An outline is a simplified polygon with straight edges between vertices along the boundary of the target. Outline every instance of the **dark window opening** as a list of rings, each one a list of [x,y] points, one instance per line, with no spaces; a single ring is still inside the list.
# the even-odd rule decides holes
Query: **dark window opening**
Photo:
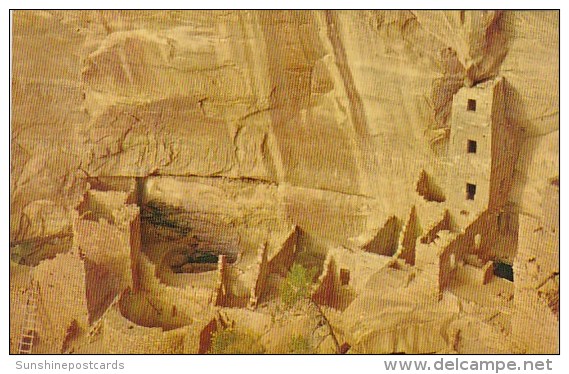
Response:
[[[467,194],[466,198],[469,200],[474,200],[474,199],[476,192],[476,185],[468,183],[466,185],[466,190]]]
[[[472,99],[468,99],[467,106],[467,110],[470,111],[476,111],[476,100]]]
[[[470,153],[474,153],[474,155],[477,151],[477,142],[473,140],[468,140],[467,143],[467,152]]]
[[[344,269],[340,269],[340,277],[341,285],[348,285],[350,280],[350,271],[347,269],[342,268]]]
[[[514,274],[512,265],[506,263],[500,262],[495,262],[494,265],[494,275],[512,282],[514,281]]]

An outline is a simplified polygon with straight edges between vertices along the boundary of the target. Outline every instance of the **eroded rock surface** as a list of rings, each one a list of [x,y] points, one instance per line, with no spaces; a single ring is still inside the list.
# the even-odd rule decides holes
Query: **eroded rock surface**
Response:
[[[559,208],[559,12],[532,11],[18,11],[13,14],[10,242],[21,257],[47,241],[77,236],[77,222],[86,218],[93,227],[103,219],[120,226],[120,214],[128,211],[131,232],[139,232],[134,205],[142,209],[152,201],[176,210],[171,219],[207,233],[193,239],[219,244],[230,240],[232,248],[228,274],[212,259],[207,278],[197,280],[193,265],[185,266],[183,282],[197,282],[195,294],[183,293],[190,300],[195,296],[204,310],[214,287],[228,306],[254,306],[264,294],[269,305],[283,279],[265,265],[280,253],[294,253],[297,263],[353,279],[351,286],[336,283],[343,302],[334,301],[305,320],[286,319],[299,330],[319,330],[319,313],[328,315],[338,337],[311,338],[312,349],[325,354],[347,341],[353,352],[490,352],[497,347],[491,340],[484,346],[475,343],[480,325],[488,336],[510,335],[508,350],[552,353],[558,345],[541,347],[525,342],[514,324],[529,320],[528,305],[536,302],[554,325],[558,306],[558,239],[553,217]],[[477,206],[478,211],[458,207],[452,188],[455,158],[451,136],[458,128],[453,110],[472,110],[456,100],[473,90],[499,86],[499,99],[487,105],[501,107],[501,119],[489,114],[490,125],[503,125],[512,141],[500,145],[510,154],[506,186],[499,185],[500,202]],[[528,294],[515,300],[523,314],[509,318],[511,303],[492,318],[479,311],[467,312],[456,306],[470,298],[489,310],[491,300],[477,298],[465,291],[493,261],[503,261],[522,277],[531,275],[537,281],[495,286],[490,293]],[[121,249],[133,264],[130,280],[150,289],[161,283],[143,277],[162,268],[157,254],[144,247],[144,232],[141,254],[133,253],[133,236]],[[201,337],[182,328],[156,340],[186,341],[188,352],[203,343],[222,323],[209,308],[203,320],[191,322],[201,329]],[[405,301],[394,301],[391,288],[381,297],[371,283],[421,291],[426,295],[417,312]],[[286,351],[291,338],[299,347],[306,343],[291,331],[281,332],[259,331],[270,352]],[[456,240],[480,257],[477,269],[465,268],[462,255],[451,250]],[[182,326],[192,318],[168,304],[169,326]],[[441,304],[431,298],[440,286],[462,300]],[[171,235],[186,252],[192,237],[170,232],[171,227],[159,235]],[[359,319],[352,316],[370,308],[371,303],[386,305]],[[434,328],[442,332],[428,341],[415,340]],[[113,177],[138,186],[127,191],[113,182]],[[111,202],[94,212],[96,194]],[[144,298],[165,303],[154,287]],[[162,277],[177,285],[183,279],[167,272]],[[109,309],[115,319],[123,318],[116,302]],[[391,265],[407,275],[384,276]],[[456,271],[457,276],[431,275],[433,271]],[[394,333],[408,337],[384,343]],[[51,261],[58,250],[50,249],[45,261]],[[18,283],[29,269],[18,268]],[[420,251],[418,269],[409,271]],[[113,207],[117,195],[129,196]],[[475,234],[491,233],[489,242]],[[321,282],[344,282],[331,276]],[[186,265],[178,256],[175,269]],[[293,226],[294,248],[288,245]],[[542,267],[532,271],[535,257]],[[377,325],[369,321],[390,316]],[[374,255],[382,259],[369,266]],[[260,311],[262,320],[272,313]],[[393,266],[390,256],[402,264]]]

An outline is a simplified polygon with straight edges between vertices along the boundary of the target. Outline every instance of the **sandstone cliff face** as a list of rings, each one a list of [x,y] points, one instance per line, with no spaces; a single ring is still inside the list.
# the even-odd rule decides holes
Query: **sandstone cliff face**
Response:
[[[506,79],[507,120],[519,130],[519,156],[515,169],[515,184],[509,199],[523,212],[539,211],[540,195],[550,179],[558,175],[559,130],[558,95],[559,57],[558,16],[557,12],[296,11],[94,12],[15,12],[13,15],[11,208],[11,241],[15,241],[64,232],[69,226],[69,213],[84,189],[83,176],[146,176],[151,175],[247,178],[313,190],[369,197],[380,216],[407,214],[415,182],[423,168],[436,178],[443,178],[452,96],[461,87],[501,75]]]

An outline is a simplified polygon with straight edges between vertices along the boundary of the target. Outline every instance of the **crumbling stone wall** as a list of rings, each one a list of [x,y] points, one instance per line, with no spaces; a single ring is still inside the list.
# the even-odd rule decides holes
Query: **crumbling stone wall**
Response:
[[[550,353],[559,351],[559,264],[558,259],[559,243],[558,226],[554,231],[547,221],[523,214],[520,218],[520,236],[518,252],[514,264],[514,281],[515,285],[514,300],[516,307],[512,323],[513,329],[511,333],[525,343],[532,353]],[[527,330],[532,330],[532,337],[528,339]]]
[[[298,245],[298,241],[299,231],[298,227],[294,225],[288,235],[286,240],[282,244],[273,257],[269,259],[268,264],[268,272],[277,274],[283,277],[285,277],[288,271],[292,265],[294,261]]]
[[[80,212],[76,212],[73,224],[74,232],[73,247],[86,261],[87,280],[86,288],[91,322],[100,317],[115,297],[127,288],[137,289],[139,276],[137,268],[138,256],[140,249],[139,208],[133,205],[124,205],[128,197],[126,192],[122,192],[118,203],[116,199],[116,191],[96,191],[101,200],[106,203],[97,205],[99,220],[95,221],[88,219],[93,202],[88,200],[88,206],[82,209],[89,209],[80,217]]]
[[[319,304],[323,305],[336,306],[340,284],[338,272],[339,272],[336,262],[333,256],[329,254],[324,263],[324,270],[320,275],[318,279],[312,295],[312,299]]]
[[[425,285],[425,289],[428,295],[437,300],[441,297],[442,291],[447,280],[452,274],[450,267],[450,255],[443,254],[447,245],[452,241],[452,236],[447,230],[439,232],[439,237],[433,241],[427,244],[417,241],[416,254],[416,266],[422,271],[420,276]]]
[[[255,307],[261,302],[265,301],[269,296],[269,292],[274,291],[268,287],[268,278],[271,274],[275,274],[285,278],[295,259],[298,243],[299,230],[297,226],[293,226],[286,235],[286,239],[282,243],[278,243],[275,248],[271,248],[271,244],[267,243],[263,244],[258,248],[257,255],[253,269],[253,275],[254,283],[251,289],[250,294],[249,307]],[[269,252],[272,252],[272,258],[269,259]]]
[[[249,307],[254,308],[256,307],[263,292],[265,290],[267,278],[269,274],[269,269],[267,259],[268,244],[262,244],[258,249],[257,253],[257,257],[255,262],[253,266],[253,284],[251,288],[250,293]]]
[[[394,255],[398,247],[398,240],[401,227],[401,222],[397,217],[393,216],[388,218],[382,228],[378,232],[376,236],[366,244],[363,247],[364,250],[381,255],[388,256]]]
[[[421,227],[417,215],[415,206],[413,206],[410,211],[408,218],[400,233],[398,243],[398,248],[395,257],[403,260],[410,265],[415,265],[415,258],[416,242],[421,233]]]
[[[85,257],[87,276],[87,297],[92,321],[100,316],[109,305],[113,298],[125,289],[133,286],[132,268],[130,252],[130,238],[127,232],[103,220],[96,222],[88,220],[81,219],[74,221],[75,233],[74,240],[81,254]]]
[[[451,218],[448,210],[445,210],[441,218],[426,228],[425,232],[421,238],[421,243],[426,244],[433,242],[436,238],[438,233],[442,230],[452,230],[451,222]]]
[[[212,301],[212,291],[215,286],[215,282],[216,272],[212,272],[212,280],[208,283],[208,287],[195,287],[191,284],[188,284],[183,287],[170,286],[161,282],[156,275],[156,265],[152,263],[144,253],[141,253],[140,258],[141,282],[140,286],[142,291],[150,293],[154,299],[165,309],[170,310],[175,306],[178,310],[199,315],[200,311],[209,306]]]
[[[220,255],[218,259],[218,269],[217,267],[218,279],[217,283],[215,286],[212,298],[214,305],[218,306],[222,306],[226,304],[228,293],[228,273],[226,255]]]
[[[411,316],[408,318],[403,317],[395,323],[387,323],[388,326],[380,329],[374,329],[361,336],[356,332],[355,336],[351,339],[353,351],[362,354],[389,354],[393,353],[420,354],[425,354],[443,352],[447,349],[448,345],[446,331],[449,322],[453,319],[453,314],[449,314],[424,317],[425,320],[416,320]]]
[[[491,249],[499,237],[497,219],[499,212],[485,211],[480,214],[461,232],[452,232],[446,228],[451,226],[452,218],[447,211],[442,220],[429,229],[427,233],[417,241],[416,254],[416,265],[423,270],[428,283],[434,289],[438,289],[439,294],[446,288],[452,278],[457,265],[463,262],[467,255],[475,255],[484,263],[493,259]],[[439,231],[438,228],[445,228]]]
[[[102,343],[107,353],[114,354],[179,354],[184,352],[184,338],[188,333],[189,327],[183,327],[175,330],[165,331],[159,327],[148,327],[140,326],[128,320],[120,313],[120,309],[115,305],[104,316],[102,328]]]
[[[47,345],[53,349],[52,353],[61,353],[67,329],[75,322],[81,331],[87,331],[89,326],[89,316],[88,301],[86,291],[86,272],[84,263],[78,255],[70,253],[59,254],[53,259],[43,261],[32,270],[32,278],[39,286],[39,295],[40,303],[38,312],[43,315],[42,319],[48,325],[44,327],[46,334],[38,338],[51,342]]]

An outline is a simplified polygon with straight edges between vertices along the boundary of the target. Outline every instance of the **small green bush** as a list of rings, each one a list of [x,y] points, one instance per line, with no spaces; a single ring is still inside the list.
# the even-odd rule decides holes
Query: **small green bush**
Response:
[[[302,299],[307,299],[310,295],[310,289],[315,272],[314,269],[307,269],[298,264],[293,264],[280,287],[280,297],[283,303],[288,307],[292,306]]]
[[[251,332],[247,331],[239,331],[232,329],[226,329],[215,332],[213,335],[211,347],[208,353],[215,354],[259,354],[264,353],[264,347],[259,342],[257,336]]]
[[[289,352],[292,354],[312,354],[313,352],[312,346],[310,340],[305,336],[300,335],[296,336],[293,336],[289,344]]]

